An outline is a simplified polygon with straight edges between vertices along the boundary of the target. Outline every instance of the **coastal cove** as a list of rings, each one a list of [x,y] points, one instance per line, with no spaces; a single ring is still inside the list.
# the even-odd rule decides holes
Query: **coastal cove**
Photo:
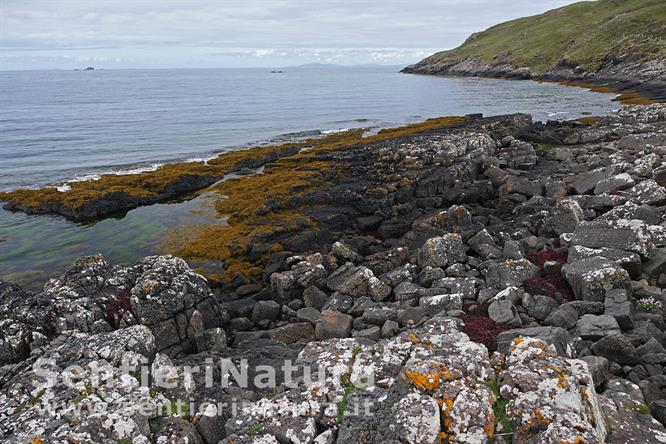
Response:
[[[215,200],[208,191],[188,196],[179,196],[176,200],[141,206],[105,219],[80,223],[71,222],[60,216],[27,215],[0,210],[0,271],[5,279],[16,281],[31,288],[38,288],[49,278],[59,273],[78,257],[99,253],[115,262],[129,262],[150,254],[183,253],[182,249],[174,248],[169,239],[187,232],[195,232],[206,226],[224,225],[225,220],[211,210]],[[373,75],[410,79],[406,82],[424,82],[419,88],[427,89],[439,86],[444,90],[432,95],[440,100],[422,98],[418,103],[396,103],[400,98],[394,98],[381,109],[377,108],[366,110],[350,98],[347,108],[338,108],[337,113],[349,112],[355,119],[347,119],[344,125],[368,127],[376,132],[379,128],[412,122],[427,117],[448,113],[481,112],[490,116],[511,109],[525,111],[538,120],[549,118],[575,118],[590,114],[602,115],[619,106],[613,99],[615,94],[598,94],[578,88],[532,82],[472,79],[452,79],[418,76],[407,76],[378,68]],[[313,123],[306,127],[293,125],[283,128],[306,135],[323,133],[314,131],[302,133],[311,128],[332,129],[334,121],[330,115],[325,117],[330,120]],[[301,74],[318,77],[345,77],[351,74],[322,69],[322,73]],[[221,265],[206,261],[209,273],[222,273]],[[455,99],[447,100],[446,94],[455,94]]]

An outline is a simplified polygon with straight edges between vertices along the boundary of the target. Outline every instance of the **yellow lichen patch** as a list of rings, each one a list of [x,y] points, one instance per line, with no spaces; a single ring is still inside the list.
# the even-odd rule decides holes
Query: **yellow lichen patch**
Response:
[[[454,400],[447,397],[444,401],[444,404],[442,412],[443,416],[442,419],[443,425],[445,429],[449,430],[452,426],[450,413],[454,406]]]
[[[510,348],[510,352],[514,352],[520,344],[524,342],[525,339],[522,337],[518,337],[513,340],[512,345]]]
[[[537,424],[543,425],[547,425],[551,423],[552,421],[543,415],[543,414],[540,409],[536,409],[535,413],[535,417],[537,422]]]
[[[422,373],[408,369],[403,372],[403,379],[408,382],[409,382],[417,388],[422,391],[431,393],[440,387],[441,383],[451,379],[451,374],[448,369],[442,368],[431,372],[426,372]]]
[[[586,444],[586,443],[582,438],[578,437],[576,437],[573,441],[567,440],[562,440],[561,439],[560,444]]]
[[[484,427],[484,431],[487,437],[489,438],[493,438],[494,436],[495,431],[494,420],[494,415],[493,418],[489,418],[489,420]]]
[[[44,440],[44,438],[42,437],[35,437],[31,442],[31,444],[43,444]]]
[[[455,437],[455,435],[449,434],[445,432],[440,432],[438,436],[441,441],[447,442],[452,441]]]
[[[568,379],[566,375],[560,374],[558,377],[558,381],[557,386],[564,389],[569,388],[570,384],[569,385]]]

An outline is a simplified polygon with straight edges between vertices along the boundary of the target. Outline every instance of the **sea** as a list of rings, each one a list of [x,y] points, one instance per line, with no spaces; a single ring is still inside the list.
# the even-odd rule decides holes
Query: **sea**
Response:
[[[487,116],[519,112],[531,114],[535,120],[563,120],[589,115],[604,115],[619,107],[614,94],[600,94],[581,88],[527,81],[426,76],[399,73],[399,67],[327,68],[128,70],[0,71],[0,191],[47,186],[65,186],[69,181],[92,180],[105,173],[122,174],[154,169],[168,162],[208,159],[221,153],[260,144],[278,143],[355,128],[377,129],[398,126],[440,116],[482,113]],[[161,253],[165,234],[179,225],[196,222],[207,195],[203,194],[195,198],[138,208],[120,216],[84,224],[70,222],[59,216],[32,216],[0,210],[0,279],[16,281],[32,289],[38,289],[49,278],[59,275],[79,256],[101,253],[114,262],[130,262],[146,255]]]

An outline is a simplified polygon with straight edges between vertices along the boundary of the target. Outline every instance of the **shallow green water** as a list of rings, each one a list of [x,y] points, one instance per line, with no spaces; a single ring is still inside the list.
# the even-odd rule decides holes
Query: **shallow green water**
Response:
[[[164,242],[171,230],[203,223],[225,223],[221,220],[211,222],[211,213],[207,204],[212,197],[205,193],[193,199],[138,208],[124,215],[86,224],[75,223],[58,216],[34,216],[0,210],[0,232],[2,236],[0,243],[0,276],[5,280],[18,282],[27,288],[38,289],[49,279],[59,275],[74,261],[83,256],[101,253],[108,259],[115,263],[131,262],[145,256],[167,252]]]

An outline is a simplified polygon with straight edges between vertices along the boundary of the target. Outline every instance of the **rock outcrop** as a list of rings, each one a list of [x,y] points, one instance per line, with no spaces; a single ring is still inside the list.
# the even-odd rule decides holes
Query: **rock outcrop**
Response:
[[[524,116],[492,118],[470,126],[355,147],[339,154],[349,166],[347,179],[298,198],[312,203],[311,216],[320,222],[318,235],[276,233],[283,245],[306,247],[271,254],[259,278],[234,276],[226,286],[214,288],[181,259],[167,256],[149,257],[130,265],[113,265],[100,256],[84,258],[38,293],[25,292],[16,284],[0,282],[0,439],[9,442],[42,442],[349,443],[437,443],[544,442],[589,443],[666,442],[666,363],[664,303],[666,283],[666,229],[662,171],[666,162],[666,106],[628,107],[591,125],[568,123],[533,124]]]

